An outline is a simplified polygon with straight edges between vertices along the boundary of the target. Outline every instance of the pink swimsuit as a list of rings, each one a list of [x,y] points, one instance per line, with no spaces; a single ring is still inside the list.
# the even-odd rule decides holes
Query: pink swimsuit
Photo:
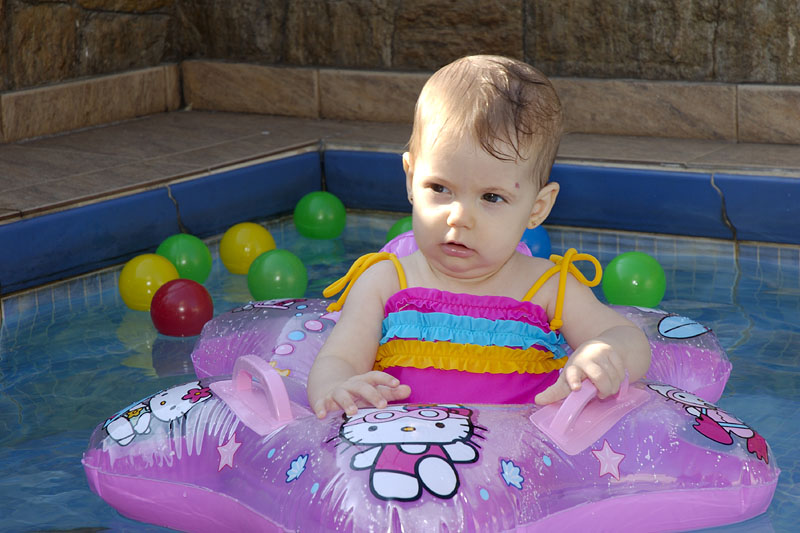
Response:
[[[385,371],[411,387],[411,396],[402,401],[412,403],[532,403],[536,395],[556,381],[560,370],[566,363],[569,347],[559,331],[566,275],[569,270],[581,282],[591,286],[599,283],[601,272],[596,258],[571,250],[563,256],[550,256],[557,263],[537,281],[522,301],[502,296],[476,296],[420,287],[407,287],[402,266],[394,255],[386,252],[366,255],[357,260],[346,276],[326,289],[323,294],[329,296],[339,291],[373,264],[382,260],[391,260],[397,269],[401,290],[391,296],[385,305],[381,339],[378,347],[374,369]],[[548,278],[560,272],[561,276],[554,319],[549,322],[544,308],[529,301]],[[595,264],[597,275],[590,283],[570,262],[587,258]],[[346,298],[350,284],[338,302],[329,306],[328,310],[338,310]]]

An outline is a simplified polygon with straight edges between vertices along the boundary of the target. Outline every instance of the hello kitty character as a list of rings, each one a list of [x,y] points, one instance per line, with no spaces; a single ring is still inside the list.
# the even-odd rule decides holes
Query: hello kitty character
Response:
[[[359,410],[358,414],[352,417],[345,416],[345,422],[340,426],[339,436],[346,441],[359,446],[370,446],[367,450],[357,453],[352,457],[350,467],[356,470],[370,469],[370,490],[376,497],[385,500],[413,501],[421,497],[423,487],[434,496],[445,499],[452,498],[458,490],[459,480],[455,464],[477,462],[479,454],[476,447],[471,442],[475,427],[471,420],[471,410],[458,405],[392,405],[382,409],[371,408]]]
[[[110,437],[120,445],[125,446],[132,442],[137,435],[149,433],[151,423],[153,418],[165,422],[171,422],[186,415],[190,409],[198,403],[208,400],[212,394],[209,388],[202,386],[199,380],[164,390],[139,402],[130,405],[105,421],[104,428]]]
[[[693,394],[669,385],[650,384],[649,387],[668,399],[683,405],[688,413],[695,417],[694,429],[708,438],[719,443],[729,445],[733,443],[733,435],[747,440],[747,448],[749,452],[754,454],[765,463],[769,463],[767,443],[764,438],[743,422],[725,411]]]

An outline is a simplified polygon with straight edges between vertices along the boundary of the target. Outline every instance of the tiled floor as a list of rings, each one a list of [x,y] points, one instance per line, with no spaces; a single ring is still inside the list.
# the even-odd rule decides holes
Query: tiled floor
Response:
[[[363,122],[346,122],[217,112],[179,111],[150,116],[131,121],[23,142],[0,145],[0,224],[7,223],[80,204],[144,189],[227,166],[322,142],[325,146],[402,151],[410,132],[410,125]],[[709,170],[800,177],[800,145],[737,144],[718,141],[570,134],[562,139],[559,161]]]

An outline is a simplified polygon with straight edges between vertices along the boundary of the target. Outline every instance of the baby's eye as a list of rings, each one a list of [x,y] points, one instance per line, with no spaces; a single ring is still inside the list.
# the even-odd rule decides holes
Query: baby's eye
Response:
[[[505,199],[501,196],[497,194],[493,193],[486,193],[481,197],[486,201],[492,203],[497,203],[505,201]]]
[[[436,193],[443,193],[449,191],[446,187],[442,185],[437,183],[434,183],[430,185],[431,190],[432,190]]]

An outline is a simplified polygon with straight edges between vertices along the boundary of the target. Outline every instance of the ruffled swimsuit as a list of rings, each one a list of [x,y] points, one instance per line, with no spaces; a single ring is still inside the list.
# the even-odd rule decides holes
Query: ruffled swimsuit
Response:
[[[567,272],[588,286],[598,285],[601,275],[600,265],[594,257],[570,249],[563,257],[554,255],[549,258],[556,264],[538,279],[521,301],[502,296],[476,296],[420,287],[407,287],[405,274],[396,256],[386,252],[364,255],[355,262],[346,276],[325,289],[324,294],[327,298],[348,286],[338,301],[328,306],[331,311],[340,310],[354,281],[370,266],[380,261],[391,260],[396,268],[401,289],[387,300],[374,369],[385,371],[411,387],[411,396],[403,402],[416,403],[531,403],[537,394],[555,382],[569,352],[568,344],[559,332]],[[554,274],[560,274],[554,319],[550,322],[544,309],[530,301],[541,286]],[[571,262],[590,259],[596,268],[595,279],[589,282]]]

